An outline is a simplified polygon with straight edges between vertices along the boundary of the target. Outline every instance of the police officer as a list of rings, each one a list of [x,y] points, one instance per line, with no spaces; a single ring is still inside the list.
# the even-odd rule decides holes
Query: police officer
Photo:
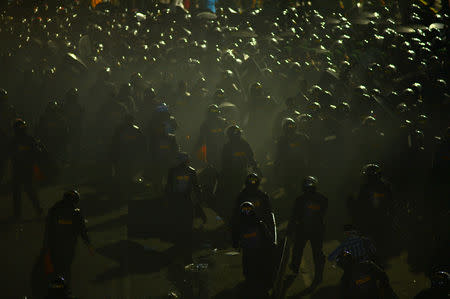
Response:
[[[174,220],[173,227],[175,246],[180,257],[182,258],[185,265],[192,263],[192,230],[194,214],[199,213],[197,216],[202,218],[204,224],[206,221],[206,217],[199,205],[199,202],[201,190],[198,184],[197,175],[195,169],[189,166],[189,155],[183,151],[177,154],[175,167],[169,169],[167,180],[166,191],[169,209]],[[190,196],[193,191],[195,194],[195,199]]]
[[[310,151],[309,137],[296,131],[296,122],[291,118],[286,118],[283,122],[283,135],[278,139],[275,160],[275,176],[279,181],[287,190],[288,194],[291,191],[300,191],[295,189],[297,183],[295,178],[299,176],[303,178],[307,171],[309,151]]]
[[[291,118],[295,117],[297,107],[295,98],[294,97],[290,97],[285,100],[286,109],[278,113],[278,114],[275,119],[272,132],[273,133],[273,137],[275,140],[278,138],[282,131],[283,120],[287,118]]]
[[[131,178],[141,169],[142,162],[146,152],[146,143],[145,138],[139,127],[134,123],[134,118],[131,114],[127,114],[124,118],[122,123],[117,127],[112,140],[111,153],[111,158],[115,176],[117,179],[118,186],[124,187],[131,182]],[[121,187],[119,193],[125,191]]]
[[[233,212],[233,223],[238,218],[240,205],[245,202],[249,202],[253,204],[256,214],[259,219],[264,222],[274,236],[276,236],[275,216],[272,210],[270,199],[267,193],[262,191],[259,187],[261,182],[260,177],[256,173],[252,173],[246,176],[245,182],[245,186],[243,190],[239,193]]]
[[[175,135],[170,133],[167,122],[158,122],[159,127],[155,128],[150,134],[149,143],[150,165],[149,174],[153,184],[154,184],[156,189],[162,190],[162,180],[167,174],[168,170],[175,159],[177,154],[179,151],[179,147]]]
[[[233,243],[233,248],[242,248],[242,260],[243,272],[246,284],[245,293],[245,298],[268,298],[268,291],[271,287],[273,266],[272,261],[272,250],[275,242],[275,238],[273,232],[262,219],[258,216],[257,207],[249,201],[245,201],[240,204],[237,209],[237,214],[233,223],[232,231]]]
[[[80,236],[92,255],[94,251],[88,236],[84,218],[78,206],[80,195],[77,190],[71,190],[64,193],[63,199],[52,206],[47,214],[44,242],[44,250],[48,253],[54,269],[54,274],[59,275],[66,278],[67,283],[70,284],[71,272],[71,268],[73,261],[78,238]]]
[[[390,285],[388,276],[381,268],[371,261],[358,261],[350,251],[344,251],[337,257],[337,264],[345,271],[341,278],[340,285],[340,298],[350,299],[365,298],[371,299],[392,298],[398,298]]]
[[[25,121],[21,119],[16,119],[14,123],[14,135],[10,144],[9,151],[12,163],[12,183],[13,191],[14,215],[17,221],[21,216],[21,202],[22,188],[26,192],[36,211],[39,216],[43,215],[43,210],[40,205],[36,189],[33,184],[33,180],[34,168],[39,159],[41,149],[37,142],[34,138],[27,134],[27,125]]]
[[[390,215],[392,212],[392,194],[390,184],[383,179],[380,166],[377,164],[368,164],[363,167],[362,173],[364,180],[359,192],[357,199],[350,201],[350,212],[356,225],[364,232],[374,239],[375,242],[383,240],[388,243],[387,238],[390,235],[386,235],[388,231],[392,230]]]
[[[450,297],[450,274],[446,271],[441,270],[437,270],[432,273],[430,278],[431,282],[431,287],[422,291],[413,298],[415,299],[435,299],[446,298]]]
[[[199,140],[196,147],[200,149],[200,160],[209,164],[217,168],[220,163],[220,152],[222,148],[225,143],[225,131],[227,124],[226,120],[220,116],[221,112],[219,107],[215,104],[210,104],[207,110],[207,114],[206,118],[200,127],[200,133]]]
[[[256,173],[260,172],[254,157],[253,152],[248,142],[242,137],[240,128],[236,125],[232,125],[227,129],[226,133],[228,137],[228,141],[224,146],[222,150],[222,169],[220,186],[221,184],[221,193],[224,198],[231,197],[235,197],[240,192],[242,184],[245,180],[248,173],[248,168],[251,167]],[[228,206],[228,202],[224,202],[226,213],[232,209]]]
[[[303,251],[308,239],[311,243],[315,268],[315,273],[311,288],[313,289],[319,285],[322,281],[325,259],[322,249],[325,228],[324,219],[328,206],[328,199],[323,195],[317,191],[318,179],[312,176],[307,176],[303,182],[303,189],[304,193],[297,198],[294,207],[291,218],[289,222],[288,230],[289,234],[294,235],[295,241],[292,253],[293,256],[290,268],[297,275],[303,254]]]

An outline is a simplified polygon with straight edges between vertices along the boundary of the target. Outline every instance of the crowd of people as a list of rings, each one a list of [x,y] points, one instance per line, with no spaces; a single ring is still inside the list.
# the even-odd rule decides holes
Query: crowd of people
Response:
[[[274,252],[280,245],[276,222],[290,219],[286,234],[294,239],[291,270],[297,274],[306,242],[311,241],[315,267],[315,274],[311,292],[321,283],[325,260],[322,245],[330,209],[334,209],[334,225],[353,224],[345,228],[354,236],[328,259],[343,267],[342,298],[380,298],[379,291],[395,297],[383,268],[387,258],[395,254],[397,245],[407,249],[409,262],[413,269],[425,272],[440,282],[433,284],[437,294],[448,286],[449,187],[450,96],[448,84],[448,12],[444,9],[437,13],[421,3],[410,3],[407,16],[397,14],[395,7],[368,0],[362,5],[316,10],[314,3],[275,1],[265,7],[244,10],[220,5],[215,12],[155,4],[141,11],[100,4],[94,9],[69,1],[65,5],[53,6],[42,2],[31,8],[10,2],[0,13],[0,88],[0,181],[12,189],[14,222],[21,223],[21,195],[24,190],[39,216],[46,214],[39,202],[38,184],[58,184],[64,179],[76,185],[76,174],[99,173],[109,179],[114,200],[126,200],[139,182],[146,182],[151,194],[163,195],[176,221],[172,228],[183,264],[192,263],[192,229],[194,216],[207,220],[201,206],[210,206],[230,225],[233,247],[243,249],[243,266],[250,296],[263,299],[269,292],[277,259]],[[59,286],[69,280],[74,245],[78,234],[92,249],[77,202],[80,196],[75,189],[64,193],[64,199],[48,212],[44,255],[49,256],[60,275],[51,285]],[[364,248],[363,252],[352,249],[357,242]],[[276,201],[273,195],[281,189],[282,195]],[[261,259],[275,261],[262,264]]]

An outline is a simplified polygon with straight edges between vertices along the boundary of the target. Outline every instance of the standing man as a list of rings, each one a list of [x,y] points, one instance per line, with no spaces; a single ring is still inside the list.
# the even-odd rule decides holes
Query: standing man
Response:
[[[312,249],[315,268],[315,275],[310,289],[315,289],[322,281],[325,259],[322,249],[325,228],[324,219],[328,206],[328,199],[317,191],[318,179],[312,176],[307,176],[303,182],[303,194],[299,196],[296,200],[291,218],[289,222],[288,229],[289,234],[294,235],[294,245],[292,255],[292,263],[290,267],[295,274],[298,274],[301,261],[303,255],[303,251],[307,241],[310,241]]]
[[[206,217],[198,202],[194,202],[191,196],[192,191],[195,193],[197,201],[200,197],[201,190],[198,184],[196,170],[189,165],[189,158],[188,154],[184,152],[177,153],[176,166],[170,169],[168,175],[166,188],[166,192],[168,200],[168,206],[174,219],[173,228],[175,245],[178,255],[183,258],[184,265],[192,264],[192,240],[194,213],[198,212],[204,223],[206,223]]]
[[[64,193],[63,199],[55,204],[49,211],[47,216],[44,243],[44,249],[47,253],[53,266],[55,274],[64,277],[69,285],[71,276],[71,268],[74,258],[78,237],[80,236],[92,255],[94,251],[87,233],[87,229],[85,225],[85,220],[78,206],[80,195],[77,190],[71,190]]]
[[[33,182],[34,168],[38,160],[41,150],[36,140],[27,133],[27,125],[25,121],[21,119],[16,119],[13,126],[14,130],[14,135],[11,142],[9,150],[12,164],[12,182],[13,192],[14,212],[15,220],[20,220],[22,213],[21,203],[22,189],[26,192],[35,209],[36,213],[40,216],[43,214],[43,210],[40,205],[37,192]]]

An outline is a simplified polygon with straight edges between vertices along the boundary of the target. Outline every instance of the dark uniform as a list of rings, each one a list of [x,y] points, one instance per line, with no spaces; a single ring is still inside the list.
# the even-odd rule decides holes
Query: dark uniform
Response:
[[[47,217],[44,244],[44,248],[48,253],[56,275],[60,275],[64,277],[69,284],[71,273],[71,267],[73,262],[78,236],[80,236],[86,245],[92,250],[91,243],[88,236],[84,218],[80,210],[77,206],[79,199],[79,195],[77,191],[73,190],[65,193],[63,199],[55,204],[49,211]]]
[[[264,222],[273,234],[275,233],[275,228],[274,215],[272,211],[272,208],[268,194],[262,191],[258,188],[260,183],[260,179],[257,174],[253,173],[247,176],[245,183],[245,187],[239,194],[233,210],[233,223],[238,220],[239,216],[239,207],[245,202],[249,202],[253,204],[255,212],[257,217]]]
[[[304,192],[301,196],[297,198],[289,224],[288,231],[295,236],[295,241],[292,254],[293,254],[291,268],[294,273],[298,273],[299,266],[300,266],[304,248],[308,239],[311,243],[315,268],[315,274],[313,282],[314,287],[318,285],[322,280],[325,261],[325,257],[322,251],[323,241],[325,228],[324,223],[324,219],[328,206],[328,199],[324,196],[316,191],[317,179],[313,177],[307,177],[303,184]]]
[[[259,299],[266,298],[271,287],[272,283],[273,265],[272,261],[275,238],[273,233],[266,223],[257,215],[257,208],[250,202],[247,201],[240,204],[237,210],[237,214],[233,223],[233,248],[242,248],[242,259],[243,273],[246,281],[245,298],[257,298]]]
[[[198,200],[201,191],[197,179],[196,170],[188,165],[189,159],[187,153],[179,153],[177,159],[177,166],[169,169],[166,188],[170,213],[173,218],[173,227],[175,246],[179,254],[186,265],[192,263],[192,231],[194,215],[194,211],[201,212],[198,216],[202,217],[204,223],[206,222],[206,218],[198,204],[194,203],[191,194],[193,190]]]
[[[309,142],[308,136],[296,132],[295,120],[288,118],[284,120],[283,127],[284,132],[277,142],[277,149],[275,159],[275,177],[279,180],[280,184],[290,191],[300,191],[295,189],[297,185],[296,177],[304,177],[307,171],[308,164]]]
[[[161,188],[163,179],[167,174],[168,170],[174,161],[179,150],[175,135],[171,134],[167,132],[165,124],[164,123],[160,125],[159,131],[149,139],[149,146],[150,160],[151,169],[150,176],[153,184],[155,184],[156,188]]]
[[[381,174],[379,166],[375,164],[367,164],[363,170],[363,174],[366,178],[366,182],[361,187],[356,201],[350,204],[350,211],[354,221],[361,230],[373,238],[376,242],[380,241],[389,242],[386,234],[392,230],[391,219],[390,215],[392,211],[392,194],[390,185],[381,178]]]
[[[232,202],[229,201],[228,198],[235,198],[240,191],[247,175],[250,166],[255,172],[259,172],[256,162],[253,155],[253,151],[248,142],[241,137],[241,129],[237,126],[232,126],[227,129],[227,133],[229,140],[224,146],[222,152],[222,168],[220,186],[220,193],[223,199],[223,205],[226,217],[232,206]]]
[[[36,140],[27,134],[26,129],[26,124],[22,119],[17,119],[14,125],[15,134],[10,144],[9,151],[12,163],[12,184],[13,190],[14,212],[15,218],[18,219],[21,217],[21,202],[22,188],[24,189],[32,203],[38,215],[42,215],[43,211],[39,202],[37,192],[33,184],[34,167],[38,161],[41,150]]]
[[[374,263],[371,261],[367,261],[359,262],[353,259],[352,254],[346,250],[338,257],[337,262],[340,267],[345,271],[341,278],[340,285],[340,298],[345,299],[353,299],[366,298],[370,299],[393,298],[398,298],[390,286],[389,279],[384,271]]]
[[[141,163],[146,152],[146,145],[145,138],[139,127],[134,124],[134,118],[129,114],[124,120],[124,121],[116,130],[113,137],[111,151],[111,156],[116,178],[119,185],[123,185],[131,182],[132,177],[137,174],[138,171],[143,168]]]
[[[220,110],[218,106],[213,104],[208,107],[207,117],[201,125],[200,129],[200,133],[199,140],[196,146],[200,148],[200,160],[209,164],[217,168],[220,163],[220,152],[223,147],[225,143],[225,131],[227,124],[226,120],[220,116]]]

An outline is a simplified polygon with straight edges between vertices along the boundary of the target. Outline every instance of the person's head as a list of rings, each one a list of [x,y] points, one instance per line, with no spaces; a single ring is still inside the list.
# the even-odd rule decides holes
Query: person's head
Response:
[[[74,189],[73,190],[69,190],[64,193],[63,196],[63,200],[68,203],[73,204],[71,205],[75,206],[79,203],[80,199],[80,195],[78,191]]]
[[[241,137],[242,131],[238,125],[233,125],[229,127],[228,128],[226,132],[226,133],[228,137],[231,141],[235,140],[239,140]]]
[[[207,117],[210,118],[214,118],[220,116],[221,112],[219,106],[215,104],[212,104],[208,106],[207,113]]]
[[[316,177],[312,176],[307,176],[303,181],[302,188],[303,186],[303,191],[307,193],[312,193],[316,192],[318,183],[318,179]]]
[[[371,183],[379,181],[381,178],[381,169],[379,165],[374,163],[372,163],[364,166],[362,170],[362,174],[366,181],[366,182]]]
[[[255,173],[250,173],[252,174],[247,175],[245,182],[245,185],[247,189],[254,190],[258,189],[260,184],[260,180],[259,176]]]
[[[79,92],[77,88],[71,88],[66,92],[65,97],[65,101],[68,102],[78,102],[79,96]]]
[[[13,126],[14,134],[17,136],[23,136],[27,134],[27,126],[26,122],[22,119],[16,119],[14,122]]]
[[[7,101],[8,99],[8,93],[5,89],[1,88],[0,89],[0,104]]]
[[[355,258],[353,254],[349,251],[348,250],[344,250],[337,256],[336,261],[337,265],[344,270],[350,268],[355,262]]]
[[[291,118],[285,118],[282,123],[282,126],[284,134],[289,135],[291,135],[295,133],[296,129],[296,125],[295,121]]]
[[[437,270],[433,272],[430,278],[432,288],[448,289],[450,285],[449,286],[450,277],[449,273],[445,271],[441,270]]]

